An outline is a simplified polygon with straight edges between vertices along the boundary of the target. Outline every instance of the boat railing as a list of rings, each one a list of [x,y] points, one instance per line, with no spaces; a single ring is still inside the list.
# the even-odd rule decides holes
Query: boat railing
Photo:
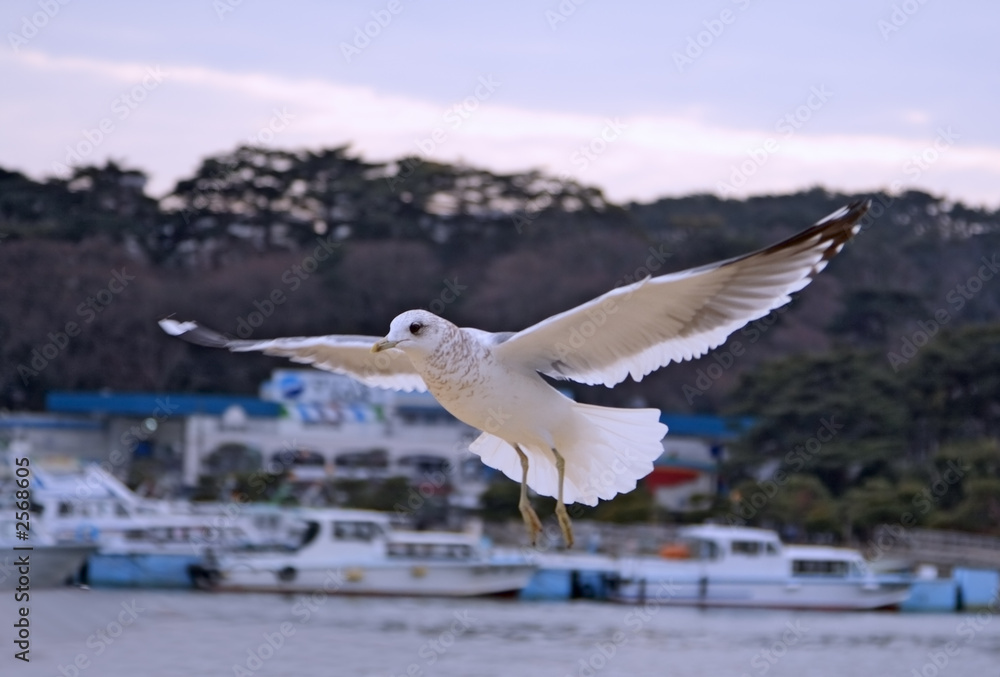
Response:
[[[876,530],[870,549],[880,556],[888,554],[899,555],[926,562],[945,565],[957,565],[980,566],[989,568],[1000,567],[1000,537],[953,531],[916,528],[905,529],[897,525],[883,525]]]

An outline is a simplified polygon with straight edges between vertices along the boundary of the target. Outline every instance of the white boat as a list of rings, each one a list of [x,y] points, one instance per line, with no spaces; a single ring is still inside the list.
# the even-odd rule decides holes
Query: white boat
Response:
[[[679,543],[664,547],[660,557],[639,557],[622,560],[610,587],[610,599],[624,602],[650,602],[667,605],[840,610],[865,610],[897,607],[908,597],[911,581],[907,576],[874,574],[860,553],[852,549],[821,546],[785,546],[774,532],[760,529],[714,525],[681,528]]]
[[[43,521],[34,516],[30,520],[28,538],[23,540],[15,536],[24,526],[11,517],[0,519],[0,584],[0,590],[12,590],[18,587],[41,588],[63,585],[77,573],[87,557],[97,549],[94,545],[82,544],[57,544],[46,529]],[[15,511],[4,506],[4,512],[13,516]]]
[[[457,597],[514,594],[526,586],[536,567],[523,560],[494,560],[477,535],[466,533],[397,530],[390,524],[390,515],[369,511],[330,508],[302,510],[292,513],[306,524],[301,544],[292,551],[267,551],[229,552],[208,560],[200,574],[201,584],[212,589],[232,591],[317,592],[348,594]]]
[[[225,506],[203,507],[200,512],[194,511],[190,504],[149,499],[138,496],[115,478],[100,468],[93,466],[60,472],[34,468],[32,494],[34,520],[43,520],[54,543],[63,546],[88,546],[92,552],[82,572],[83,581],[96,586],[164,587],[191,587],[189,568],[200,563],[207,551],[246,546],[257,542],[252,526],[247,519],[234,519],[225,512]]]

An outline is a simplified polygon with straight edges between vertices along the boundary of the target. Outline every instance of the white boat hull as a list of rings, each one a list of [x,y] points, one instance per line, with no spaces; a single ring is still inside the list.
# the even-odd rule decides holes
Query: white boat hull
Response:
[[[95,551],[96,547],[89,545],[39,545],[31,551],[12,551],[0,561],[0,590],[12,590],[22,584],[18,556],[28,556],[29,562],[27,577],[31,588],[54,587],[62,585],[79,571],[87,557]]]
[[[205,579],[213,590],[296,593],[322,592],[326,594],[461,597],[515,594],[526,586],[535,570],[534,566],[526,564],[455,563],[409,561],[389,562],[373,562],[368,564],[323,566],[315,564],[303,566],[293,561],[253,562],[224,562],[214,575],[210,571]]]
[[[656,574],[651,572],[647,576],[618,579],[611,587],[610,598],[615,601],[637,603],[647,602],[666,605],[716,607],[773,608],[824,610],[869,610],[897,608],[909,595],[910,582],[901,580],[822,580],[796,577],[777,580],[685,575],[681,572]]]

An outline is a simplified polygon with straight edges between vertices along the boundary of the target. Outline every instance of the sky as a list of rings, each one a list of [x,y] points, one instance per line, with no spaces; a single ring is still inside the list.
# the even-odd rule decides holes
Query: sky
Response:
[[[619,203],[708,191],[728,197],[788,192],[817,186],[848,192],[919,189],[974,205],[1000,206],[1000,70],[1000,3],[977,0],[853,0],[801,2],[790,0],[713,0],[695,3],[642,1],[558,0],[483,2],[432,0],[363,0],[352,2],[233,0],[181,0],[167,4],[102,0],[6,0],[0,7],[0,73],[5,91],[0,108],[0,167],[37,178],[66,175],[72,166],[113,160],[149,172],[151,195],[166,196],[177,180],[191,175],[203,159],[247,143],[290,149],[348,146],[367,160],[382,162],[410,154],[509,173],[537,169],[599,187]]]

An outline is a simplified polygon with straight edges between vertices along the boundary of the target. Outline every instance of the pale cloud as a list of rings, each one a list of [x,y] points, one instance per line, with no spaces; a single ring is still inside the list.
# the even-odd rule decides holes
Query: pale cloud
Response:
[[[108,107],[101,102],[140,83],[152,67],[161,67],[167,79],[129,120],[123,120],[87,160],[98,163],[106,157],[122,158],[153,173],[153,194],[164,194],[178,178],[190,174],[204,156],[234,148],[262,128],[277,110],[286,110],[292,120],[272,141],[277,147],[310,148],[348,144],[368,159],[384,160],[426,152],[428,157],[509,172],[540,168],[602,187],[615,200],[645,200],[693,192],[718,192],[723,182],[733,185],[735,195],[790,191],[817,185],[851,192],[912,186],[975,203],[997,204],[1000,179],[1000,148],[965,145],[961,129],[934,131],[927,138],[809,133],[808,123],[790,134],[766,129],[738,129],[704,123],[695,111],[674,117],[624,113],[618,119],[505,105],[503,82],[486,73],[468,82],[468,97],[445,104],[322,79],[293,79],[265,73],[240,73],[190,65],[125,63],[78,57],[60,57],[24,49],[19,56],[0,56],[0,71],[38,84],[20,95],[32,104],[8,109],[0,118],[7,128],[44,125],[52,128],[34,129],[29,141],[6,140],[3,163],[36,175],[50,174],[52,165]],[[93,113],[81,120],[61,108],[59,83],[68,77],[94,91]],[[947,146],[936,140],[942,132],[954,136]],[[49,148],[38,148],[38,138],[53,139]],[[924,121],[915,111],[906,114],[907,121]],[[745,180],[737,187],[734,171]]]

